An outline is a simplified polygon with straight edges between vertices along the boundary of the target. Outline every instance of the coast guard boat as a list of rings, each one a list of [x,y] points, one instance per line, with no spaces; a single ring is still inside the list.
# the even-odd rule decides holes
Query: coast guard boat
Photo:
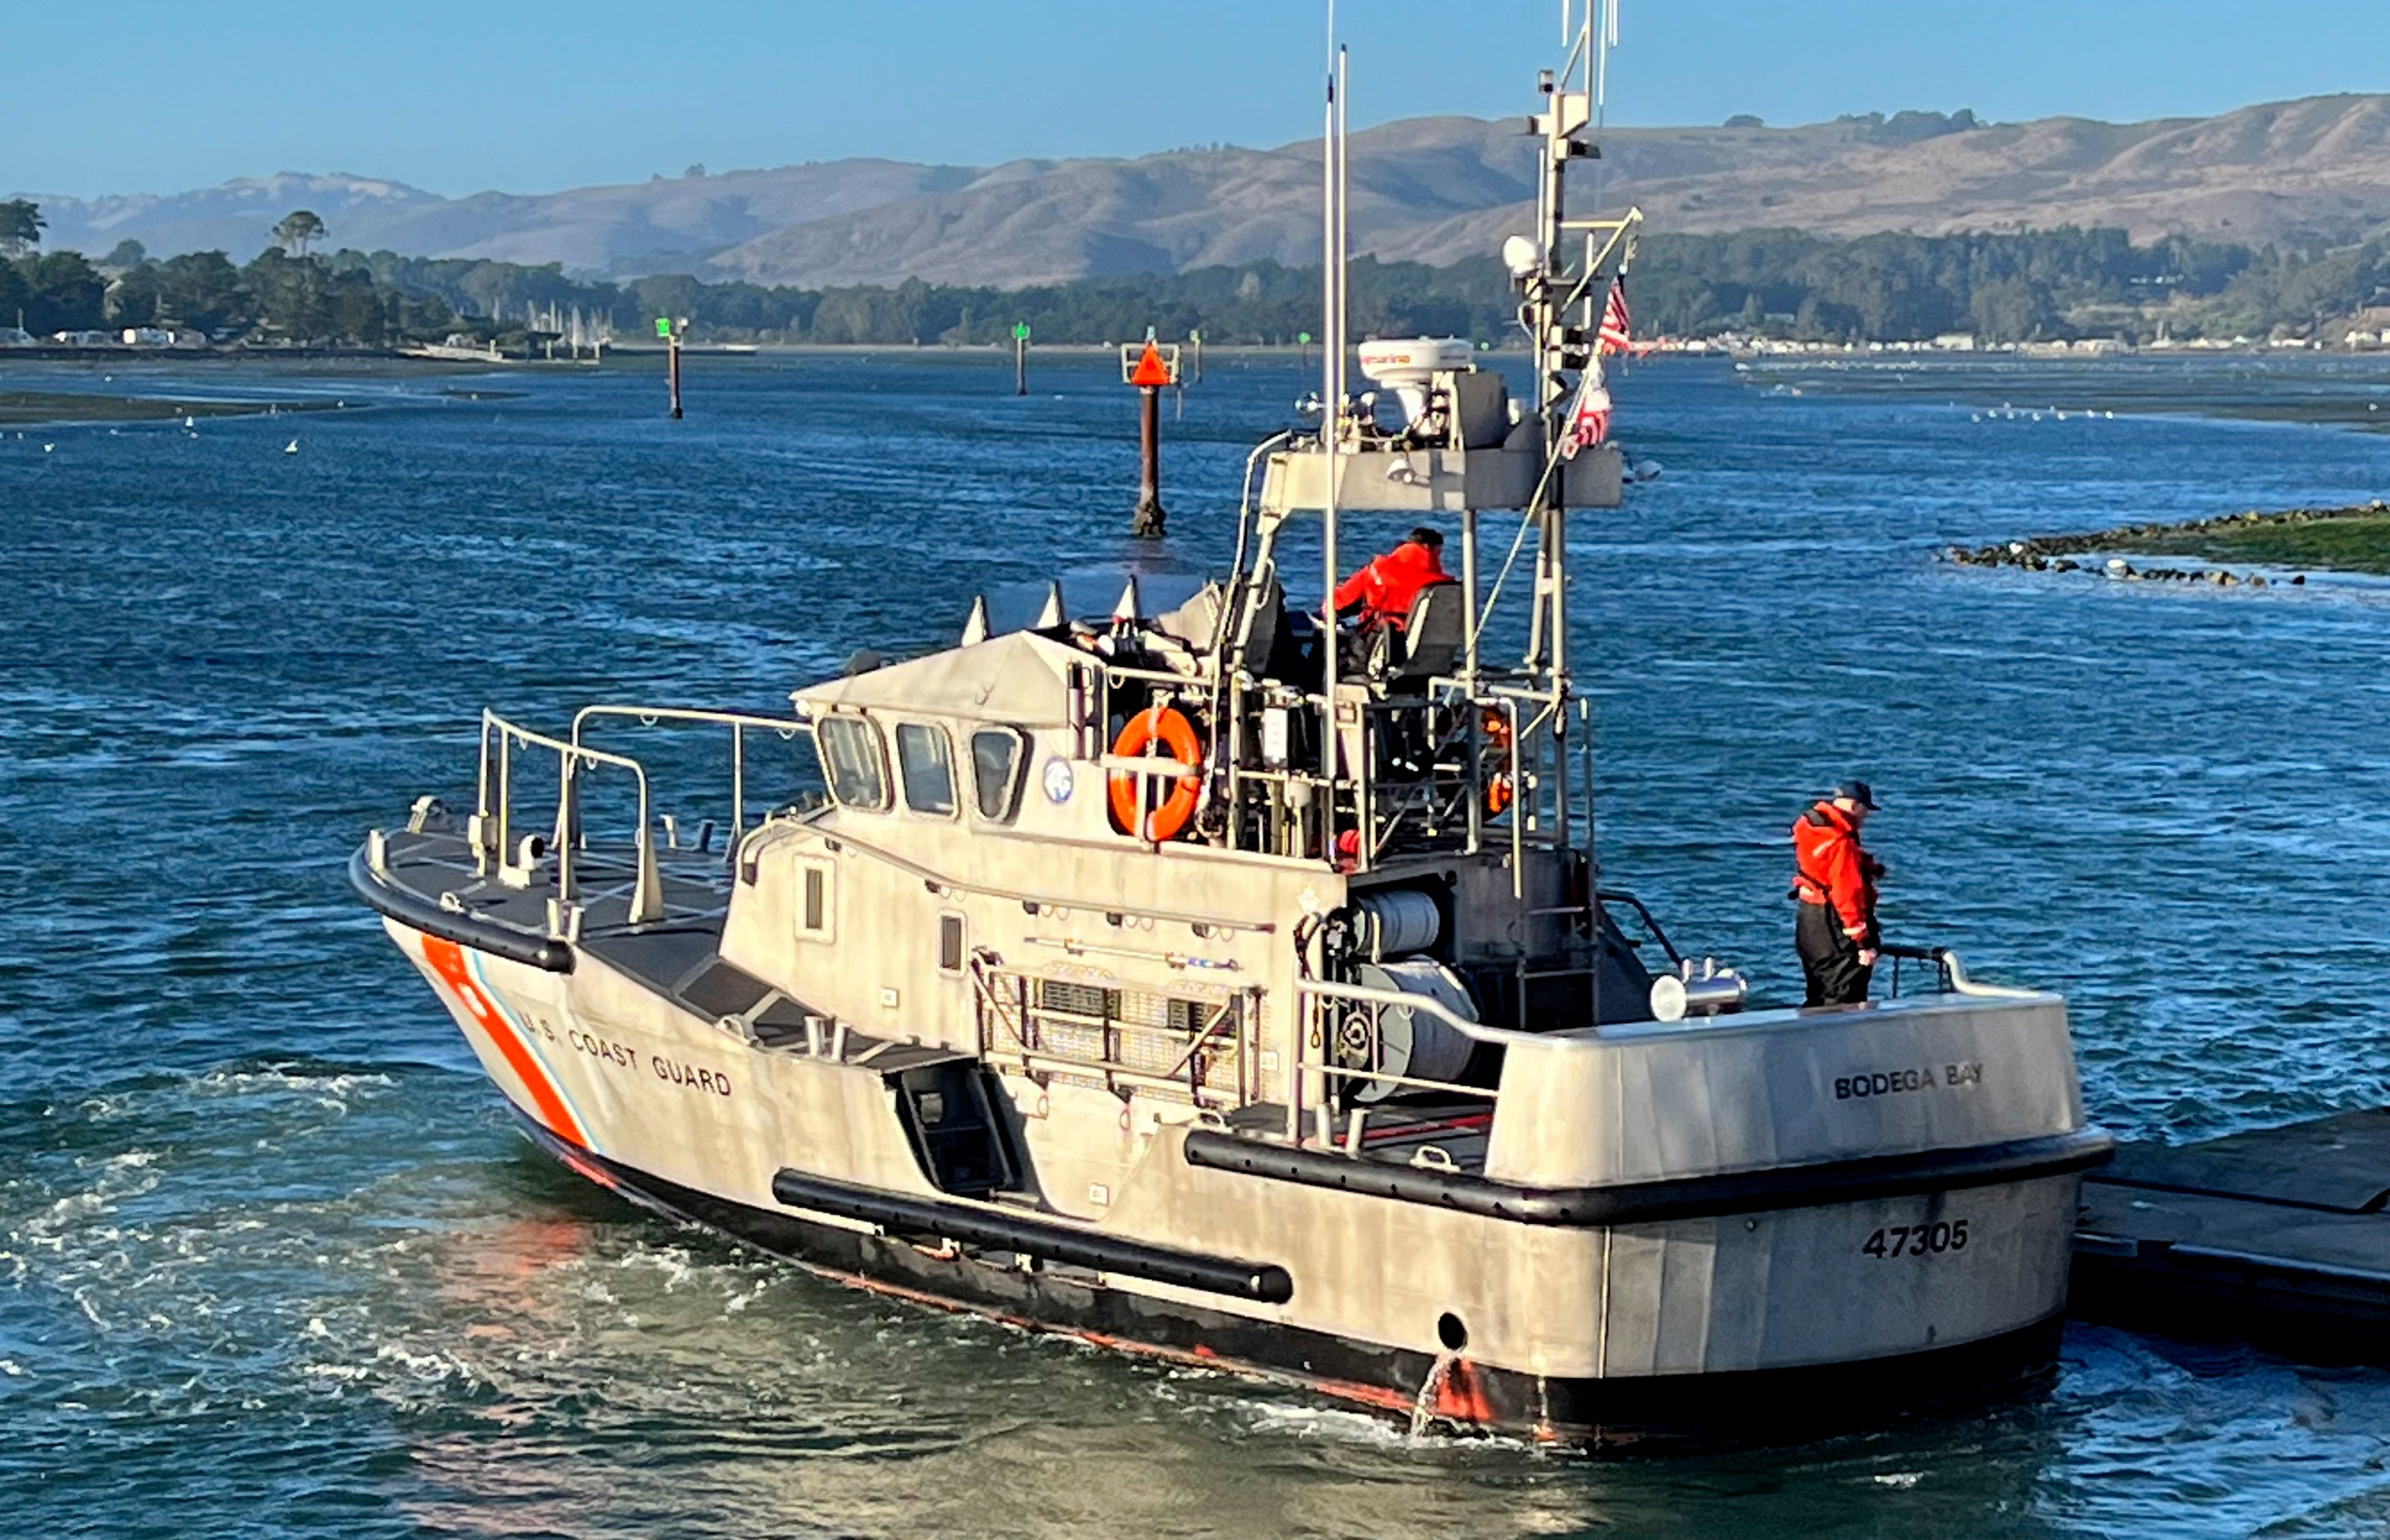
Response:
[[[2049,1362],[2065,1301],[2079,1174],[2110,1149],[2085,1119],[2064,1004],[2053,995],[1979,984],[1947,950],[1909,953],[1930,988],[1864,1007],[1749,1009],[1739,976],[1682,956],[1637,897],[1607,885],[1592,848],[1585,720],[1569,661],[1569,512],[1620,502],[1620,456],[1607,444],[1562,454],[1603,299],[1631,253],[1636,218],[1581,218],[1562,196],[1570,160],[1589,154],[1592,29],[1539,101],[1539,234],[1507,251],[1535,351],[1528,400],[1448,341],[1372,348],[1368,365],[1396,402],[1347,399],[1344,348],[1327,349],[1320,426],[1254,450],[1232,569],[1179,607],[1149,616],[1133,580],[1109,613],[1073,616],[1057,589],[1033,625],[993,635],[979,606],[957,647],[797,688],[787,714],[594,704],[551,734],[486,712],[470,811],[426,799],[353,857],[351,879],[444,1004],[533,1139],[590,1180],[857,1285],[1174,1360],[1272,1378],[1410,1418],[1573,1441],[1771,1416],[1814,1424],[1822,1380],[1857,1376],[1870,1411]],[[1458,527],[1456,581],[1422,589],[1402,624],[1347,635],[1287,594],[1334,585],[1345,531],[1383,534],[1433,516]],[[727,738],[726,840],[660,815],[646,765],[622,745],[640,726]],[[751,816],[751,771],[803,739],[817,758],[822,794]],[[1331,229],[1342,138],[1328,136]],[[1344,335],[1332,276],[1328,336]]]

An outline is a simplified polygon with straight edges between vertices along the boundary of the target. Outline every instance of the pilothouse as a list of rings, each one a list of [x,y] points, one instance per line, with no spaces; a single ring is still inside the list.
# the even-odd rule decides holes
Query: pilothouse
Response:
[[[1571,163],[1589,155],[1600,28],[1589,20],[1539,96],[1539,230],[1508,254],[1532,349],[1524,396],[1464,340],[1368,343],[1358,396],[1329,347],[1317,430],[1264,443],[1249,461],[1233,567],[1185,603],[1150,615],[1133,580],[1108,613],[1073,616],[1057,597],[1028,629],[991,635],[983,604],[953,648],[794,689],[787,714],[604,704],[551,735],[485,713],[477,795],[460,818],[429,797],[352,861],[353,882],[441,996],[533,1138],[593,1180],[862,1286],[1216,1368],[1284,1380],[1404,1416],[1573,1440],[1816,1409],[1814,1380],[1865,1374],[1871,1406],[2048,1362],[2063,1306],[2078,1177],[2109,1146],[2084,1117],[2064,1007],[2054,995],[1976,983],[1947,950],[1918,954],[1934,989],[1857,1007],[1754,1009],[1735,972],[1686,956],[1632,892],[1611,886],[1593,848],[1584,713],[1571,684],[1568,519],[1621,503],[1620,456],[1587,423],[1604,317],[1639,217],[1581,214],[1565,197]],[[632,728],[723,734],[732,750],[722,843],[660,817]],[[1345,573],[1417,525],[1448,535],[1433,580],[1346,626],[1328,599]],[[825,796],[750,817],[748,766],[801,734],[818,759]],[[633,821],[609,840],[589,791],[605,784],[626,799]],[[1338,229],[1341,141],[1329,137],[1329,228]],[[1330,277],[1328,336],[1344,335]]]

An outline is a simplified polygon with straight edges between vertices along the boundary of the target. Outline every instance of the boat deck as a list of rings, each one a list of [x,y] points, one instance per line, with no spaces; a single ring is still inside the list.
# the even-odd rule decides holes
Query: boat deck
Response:
[[[2297,1355],[2337,1361],[2390,1361],[2390,1108],[2344,1113],[2277,1129],[2256,1131],[2183,1147],[2126,1147],[2108,1168],[2087,1174],[2075,1251],[2074,1299],[2076,1315],[2131,1328],[2244,1340]]]
[[[806,1019],[821,1015],[719,956],[731,876],[723,853],[662,847],[657,853],[665,913],[661,920],[633,926],[628,917],[635,867],[630,850],[592,846],[574,853],[574,875],[585,914],[576,950],[634,978],[695,1015],[733,1024],[739,1034],[768,1049],[805,1049],[812,1044]],[[387,836],[380,882],[408,899],[423,918],[443,915],[486,932],[474,943],[536,948],[551,944],[547,902],[554,890],[552,865],[543,864],[526,888],[515,888],[475,872],[472,847],[461,834],[393,832]],[[947,1049],[850,1031],[843,1039],[848,1059],[891,1072],[954,1055]]]
[[[451,913],[506,930],[544,938],[550,932],[547,902],[554,892],[553,856],[537,867],[529,885],[519,889],[476,872],[472,846],[461,833],[391,831],[386,837],[383,876],[390,884]],[[666,918],[646,930],[709,918],[716,934],[727,905],[730,877],[723,853],[661,847],[657,853]],[[574,852],[573,875],[584,914],[583,934],[585,939],[627,930],[635,866],[628,847],[588,846]]]

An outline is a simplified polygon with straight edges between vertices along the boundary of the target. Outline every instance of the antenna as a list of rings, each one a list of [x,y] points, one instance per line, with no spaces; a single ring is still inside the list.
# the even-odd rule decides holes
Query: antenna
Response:
[[[1597,27],[1594,91],[1597,129],[1606,125],[1606,88],[1608,54],[1619,42],[1618,17],[1618,0],[1588,0],[1588,5],[1600,5],[1600,18]],[[1564,12],[1569,0],[1563,0]]]
[[[1340,734],[1336,726],[1337,646],[1334,596],[1340,575],[1338,505],[1342,488],[1344,394],[1344,294],[1343,148],[1345,53],[1337,42],[1334,0],[1327,0],[1328,68],[1323,131],[1323,406],[1321,434],[1327,457],[1327,493],[1322,529],[1322,766],[1332,787],[1340,772]],[[1334,842],[1332,797],[1330,815],[1331,849]]]

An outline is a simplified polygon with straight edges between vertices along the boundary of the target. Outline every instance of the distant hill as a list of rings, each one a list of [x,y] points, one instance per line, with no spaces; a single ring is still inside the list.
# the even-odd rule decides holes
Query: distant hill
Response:
[[[1317,260],[1317,143],[1267,149],[1182,150],[1131,159],[1017,161],[986,168],[856,160],[520,196],[489,192],[452,200],[390,180],[285,173],[190,193],[81,200],[32,191],[49,220],[48,245],[101,253],[130,237],[158,253],[219,247],[245,260],[281,215],[302,205],[322,215],[339,247],[562,265],[575,274],[626,276],[669,271],[813,287],[903,280],[1006,286],[1273,259],[1292,264]],[[1606,203],[1639,202],[1659,230],[1703,232],[1787,226],[1827,235],[2120,225],[2140,239],[2178,232],[2243,244],[2352,240],[2390,223],[2390,96],[2339,96],[2248,107],[2218,117],[2113,124],[2069,117],[1985,126],[1967,114],[1905,113],[1780,129],[1761,126],[1613,129],[1602,141]],[[1352,227],[1356,250],[1439,264],[1486,252],[1526,220],[1533,162],[1518,120],[1406,119],[1354,135]]]

